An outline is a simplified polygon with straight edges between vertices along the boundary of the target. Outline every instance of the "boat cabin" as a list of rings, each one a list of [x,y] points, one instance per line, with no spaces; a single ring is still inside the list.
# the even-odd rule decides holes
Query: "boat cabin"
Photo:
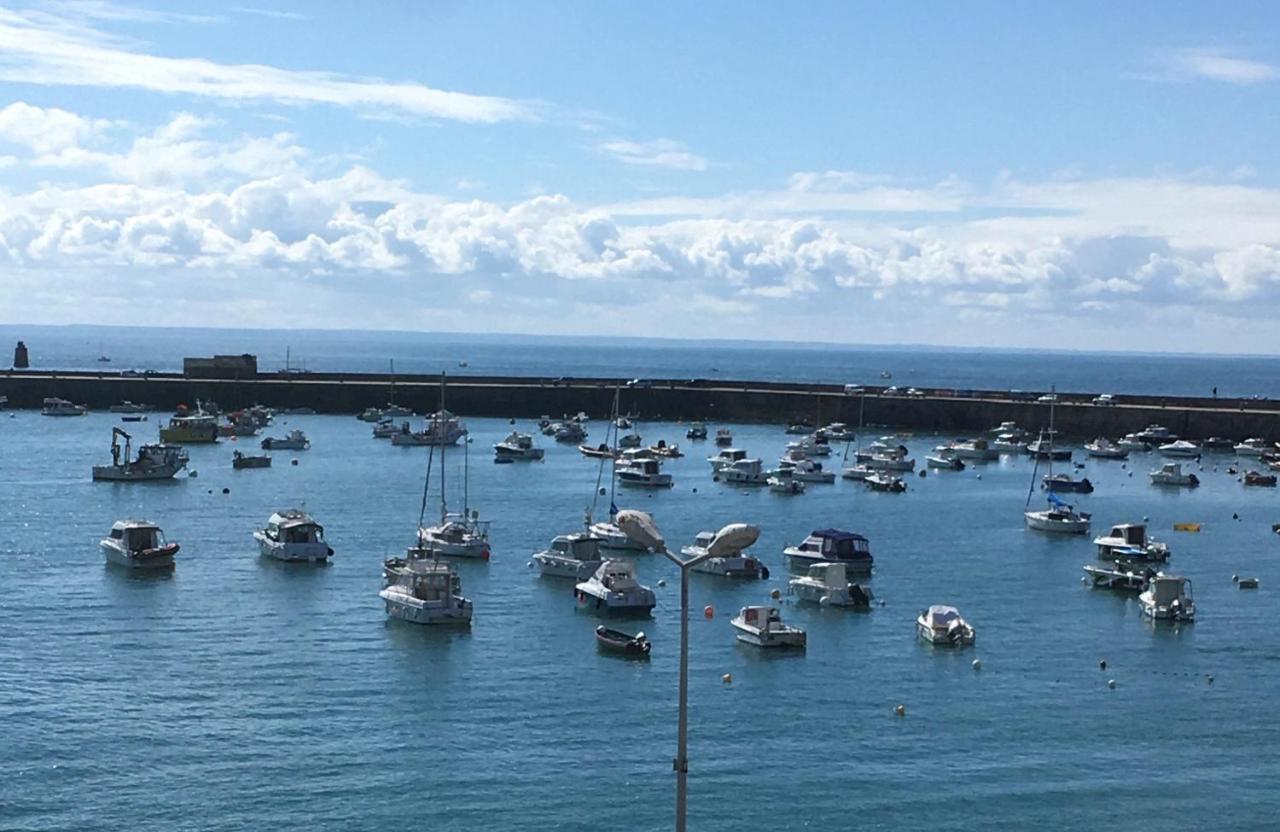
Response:
[[[554,552],[576,560],[585,561],[599,560],[599,546],[600,542],[598,538],[582,534],[573,534],[569,535],[560,535],[554,538],[549,549]]]
[[[1192,601],[1192,588],[1190,579],[1181,576],[1167,575],[1160,573],[1151,579],[1148,587],[1152,594],[1156,605],[1160,607],[1167,607],[1176,601]]]
[[[121,542],[122,547],[127,551],[141,551],[165,547],[166,543],[164,536],[160,528],[152,524],[136,521],[118,521],[113,526],[110,532],[110,538]]]
[[[844,560],[863,561],[871,558],[868,540],[860,534],[832,529],[823,529],[814,531],[799,547],[801,551],[818,552],[824,559],[833,561]]]
[[[324,543],[324,529],[307,514],[297,510],[290,510],[272,515],[264,531],[265,535],[271,540],[279,543],[292,544]]]
[[[743,623],[749,626],[757,628],[763,631],[783,627],[780,611],[775,607],[753,606],[742,607],[741,614]]]

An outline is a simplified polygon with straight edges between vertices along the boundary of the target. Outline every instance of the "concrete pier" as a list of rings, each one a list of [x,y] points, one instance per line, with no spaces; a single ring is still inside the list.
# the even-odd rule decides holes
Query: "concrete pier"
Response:
[[[987,430],[1008,419],[1031,431],[1047,426],[1050,409],[1032,394],[991,391],[926,389],[918,396],[886,395],[883,388],[867,387],[865,393],[848,393],[842,386],[697,379],[677,380],[646,379],[490,377],[448,376],[448,408],[463,415],[532,419],[544,414],[556,418],[583,410],[594,418],[604,418],[611,409],[614,387],[622,387],[621,409],[647,419],[823,424],[838,420],[856,426],[861,416],[867,424],[964,435]],[[118,373],[10,371],[0,372],[0,396],[8,396],[10,408],[39,408],[44,397],[61,397],[99,410],[124,400],[150,404],[163,412],[201,400],[216,401],[225,411],[258,404],[281,408],[308,407],[322,413],[352,413],[386,404],[393,394],[396,402],[423,414],[437,408],[440,376],[371,374],[276,373],[231,379],[193,378],[178,374],[127,375]],[[1056,426],[1066,435],[1115,437],[1158,422],[1183,437],[1200,438],[1215,435],[1238,439],[1254,436],[1280,440],[1280,401],[1116,395],[1114,405],[1093,405],[1091,395],[1058,395]]]

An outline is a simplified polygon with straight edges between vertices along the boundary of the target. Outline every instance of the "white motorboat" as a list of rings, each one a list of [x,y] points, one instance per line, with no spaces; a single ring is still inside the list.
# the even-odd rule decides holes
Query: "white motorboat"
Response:
[[[1098,437],[1084,446],[1089,457],[1101,459],[1118,459],[1122,460],[1128,457],[1130,450],[1103,437]]]
[[[856,432],[845,423],[841,422],[833,422],[818,431],[832,442],[853,442],[856,438]]]
[[[167,541],[158,525],[144,521],[121,520],[114,523],[108,537],[102,540],[100,545],[108,562],[129,568],[150,569],[165,569],[174,567],[174,556],[179,550],[179,544]]]
[[[745,551],[757,541],[760,533],[759,527],[748,524],[738,523],[725,526],[717,532],[703,531],[696,535],[693,544],[682,548],[680,553],[687,559],[708,555],[706,559],[691,567],[691,571],[731,578],[767,579],[770,571],[754,556]]]
[[[1185,440],[1177,440],[1167,444],[1160,445],[1158,449],[1163,456],[1175,458],[1198,458],[1201,454],[1201,449],[1199,445]]]
[[[1261,438],[1249,438],[1234,446],[1234,452],[1239,456],[1258,457],[1273,452],[1277,449]]]
[[[1113,526],[1107,535],[1095,538],[1093,542],[1098,547],[1098,560],[1117,560],[1151,562],[1160,562],[1167,561],[1170,555],[1167,544],[1148,538],[1146,525],[1142,523],[1126,523]]]
[[[733,438],[731,430],[727,428],[719,428],[715,434],[715,445],[727,448],[733,445]]]
[[[548,548],[534,554],[533,559],[543,577],[555,577],[570,578],[580,581],[590,578],[603,562],[600,554],[601,540],[592,532],[576,532],[555,537]]]
[[[1146,442],[1151,445],[1160,445],[1170,443],[1178,439],[1178,436],[1169,431],[1166,427],[1156,424],[1152,424],[1142,431],[1134,434],[1136,438]]]
[[[917,617],[917,631],[919,638],[933,645],[958,647],[974,645],[976,639],[976,633],[973,627],[961,617],[959,612],[955,607],[947,605],[932,605]]]
[[[829,528],[815,530],[798,546],[789,546],[784,549],[784,555],[793,570],[806,570],[810,564],[826,562],[846,564],[848,574],[859,575],[870,575],[875,560],[870,551],[868,540],[860,534]]]
[[[1026,436],[1026,431],[1021,428],[1013,421],[1003,421],[1000,425],[988,430],[989,434],[999,437],[1004,436],[1011,440],[1025,440]]]
[[[763,467],[760,459],[740,459],[728,466],[720,469],[716,475],[719,480],[728,484],[737,485],[762,486],[767,485],[768,476]]]
[[[403,426],[397,425],[395,421],[390,419],[383,419],[376,424],[372,429],[372,434],[373,438],[386,439],[390,439],[401,432],[410,433],[411,431],[407,422]]]
[[[96,481],[133,482],[171,479],[189,463],[187,451],[179,446],[164,444],[149,444],[139,447],[136,459],[131,459],[131,436],[118,428],[113,428],[111,452],[113,462],[109,465],[92,467],[92,479]],[[124,441],[123,449],[118,442],[122,437]]]
[[[907,489],[906,482],[901,478],[888,473],[876,472],[862,480],[870,490],[888,493],[904,493]]]
[[[834,472],[825,470],[821,462],[806,458],[795,459],[789,455],[783,457],[780,461],[780,470],[788,473],[789,477],[799,482],[806,483],[833,484],[835,480]]]
[[[461,580],[454,566],[446,561],[424,558],[396,559],[387,560],[383,571],[384,587],[378,594],[384,600],[387,616],[415,624],[432,625],[470,625],[473,613],[473,603],[462,595]]]
[[[109,412],[117,414],[137,414],[150,412],[153,409],[148,405],[135,403],[128,400],[125,400],[109,407]]]
[[[788,455],[802,456],[806,458],[823,457],[830,456],[831,450],[829,442],[818,434],[814,434],[797,441],[789,442],[787,446]]]
[[[673,486],[672,475],[661,472],[661,460],[654,458],[633,458],[617,466],[616,471],[617,480],[621,484],[634,487],[659,488],[668,488]]]
[[[513,431],[502,440],[494,445],[495,458],[522,461],[536,461],[544,458],[544,450],[535,446],[532,435]]]
[[[787,495],[799,495],[805,493],[805,484],[788,476],[773,475],[766,478],[767,484],[771,492]]]
[[[999,453],[1023,453],[1026,449],[1026,443],[1024,439],[1012,433],[1002,433],[996,437],[992,443],[992,447]]]
[[[1165,620],[1179,622],[1192,622],[1195,617],[1195,607],[1190,579],[1180,576],[1159,573],[1148,582],[1146,590],[1141,593],[1138,599],[1140,608],[1144,616],[1157,620]]]
[[[787,425],[784,432],[789,435],[807,435],[811,433],[812,427],[805,423],[797,422]]]
[[[649,615],[656,603],[656,597],[650,589],[642,585],[636,580],[634,564],[628,560],[612,560],[604,560],[591,578],[577,584],[575,588],[575,597],[581,605],[600,614],[639,615]]]
[[[594,523],[589,525],[589,531],[592,536],[597,539],[600,548],[617,552],[646,553],[650,551],[646,545],[633,539],[612,520]]]
[[[972,462],[983,462],[996,460],[999,456],[999,451],[982,438],[955,441],[948,446],[951,450],[954,456],[962,460]]]
[[[1143,439],[1136,433],[1130,433],[1121,438],[1116,444],[1119,448],[1129,451],[1147,452],[1151,450],[1152,445]]]
[[[1199,481],[1194,473],[1183,471],[1181,463],[1165,463],[1160,469],[1149,472],[1149,477],[1152,484],[1157,485],[1192,487],[1199,486]]]
[[[289,509],[272,514],[266,527],[254,532],[254,538],[259,542],[261,555],[284,561],[305,561],[324,562],[334,555],[334,551],[325,541],[323,527],[308,514],[300,509]]]
[[[710,465],[713,471],[719,471],[739,461],[748,459],[748,453],[745,449],[729,448],[723,448],[714,455],[706,459]]]
[[[692,422],[686,432],[686,438],[693,441],[706,440],[708,436],[708,430],[704,422]]]
[[[739,641],[765,648],[804,648],[806,644],[806,633],[803,629],[783,623],[780,612],[777,608],[765,606],[744,606],[731,623],[737,632],[736,636]]]
[[[863,481],[874,474],[875,472],[866,465],[862,463],[846,467],[842,469],[841,476],[843,479],[850,480]]]
[[[455,513],[445,511],[439,523],[431,526],[421,526],[418,531],[417,544],[409,550],[410,557],[423,558],[451,557],[489,560],[491,554],[488,536],[490,522],[478,520],[478,511]]]
[[[867,468],[873,471],[881,471],[900,472],[913,471],[915,467],[915,460],[902,455],[885,453],[886,454],[874,454],[864,463]]]
[[[299,429],[293,429],[285,437],[268,437],[262,440],[261,448],[267,450],[285,450],[302,451],[310,448],[310,442],[303,431]]]
[[[57,417],[85,416],[88,412],[88,408],[83,405],[78,405],[64,399],[53,397],[43,399],[41,414],[45,416]]]
[[[950,470],[964,470],[966,466],[963,460],[957,455],[953,446],[949,445],[942,445],[934,447],[932,454],[926,456],[926,467],[931,469]]]
[[[380,411],[383,418],[399,419],[404,418],[411,418],[415,415],[412,409],[392,403],[390,403]]]
[[[789,593],[795,595],[799,600],[826,605],[859,608],[868,608],[873,598],[871,590],[848,580],[846,566],[842,563],[814,563],[809,566],[807,574],[789,579]]]
[[[569,443],[579,443],[585,440],[587,436],[587,432],[580,423],[573,421],[556,423],[551,426],[551,434],[556,442]]]

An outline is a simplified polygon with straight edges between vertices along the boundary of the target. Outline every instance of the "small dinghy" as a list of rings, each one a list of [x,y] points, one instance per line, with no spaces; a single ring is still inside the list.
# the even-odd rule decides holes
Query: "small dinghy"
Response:
[[[595,633],[598,648],[607,652],[634,657],[648,657],[651,649],[651,644],[643,632],[638,632],[633,636],[627,633],[600,625],[596,628]]]
[[[1265,474],[1253,470],[1246,472],[1242,480],[1245,486],[1275,487],[1277,484],[1277,476],[1274,474]]]

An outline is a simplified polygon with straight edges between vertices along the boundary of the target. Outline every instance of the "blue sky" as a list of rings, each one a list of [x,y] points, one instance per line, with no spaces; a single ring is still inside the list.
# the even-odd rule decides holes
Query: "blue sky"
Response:
[[[1276,161],[1280,52],[1275,4],[897,4],[593,3],[433,4],[135,4],[68,1],[0,6],[0,321],[107,323],[130,315],[165,324],[350,327],[821,340],[852,342],[1276,352],[1272,321],[1280,296],[1280,189]]]

